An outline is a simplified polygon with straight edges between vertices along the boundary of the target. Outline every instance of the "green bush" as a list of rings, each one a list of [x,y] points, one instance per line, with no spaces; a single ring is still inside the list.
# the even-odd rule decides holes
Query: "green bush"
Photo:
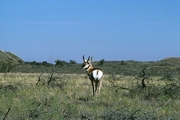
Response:
[[[103,59],[99,61],[98,64],[99,65],[104,65],[105,60]]]

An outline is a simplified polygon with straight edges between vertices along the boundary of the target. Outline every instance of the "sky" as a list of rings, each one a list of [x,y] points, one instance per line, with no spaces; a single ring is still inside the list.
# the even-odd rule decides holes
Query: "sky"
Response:
[[[40,62],[45,61],[52,62],[58,59],[67,61],[74,60],[79,63],[81,63],[83,54],[86,58],[89,56],[93,56],[93,60],[96,61],[103,59],[106,61],[113,60],[125,60],[148,61],[155,61],[170,57],[180,57],[180,0],[0,0],[0,50],[12,52],[25,61],[35,61]]]

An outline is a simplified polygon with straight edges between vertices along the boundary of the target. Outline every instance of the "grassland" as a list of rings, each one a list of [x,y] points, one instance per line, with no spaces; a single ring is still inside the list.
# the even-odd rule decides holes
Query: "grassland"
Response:
[[[81,65],[72,60],[69,62],[58,60],[56,60],[54,65],[45,61],[41,62],[25,62],[15,55],[9,52],[0,51],[0,119],[5,120],[73,120],[128,120],[126,119],[135,120],[143,120],[147,119],[152,120],[178,120],[180,116],[180,58],[169,58],[158,61],[141,62],[132,60],[124,61],[106,61],[103,59],[99,61],[93,62],[93,66],[101,68],[104,72],[103,87],[102,86],[101,94],[94,98],[92,96],[92,91],[91,84],[84,70],[81,69]]]
[[[107,120],[136,119],[141,120],[150,119],[148,120],[155,119],[163,120],[165,119],[178,120],[180,117],[180,84],[179,76],[173,77],[173,80],[168,80],[163,77],[157,76],[149,76],[145,78],[144,77],[146,85],[143,89],[141,82],[142,82],[143,76],[130,76],[126,75],[106,74],[103,80],[103,86],[101,92],[101,94],[94,98],[92,96],[92,91],[90,82],[85,74],[76,74],[44,73],[0,73],[0,119],[12,120],[65,120],[63,119],[72,120],[82,120],[80,119],[89,120]]]

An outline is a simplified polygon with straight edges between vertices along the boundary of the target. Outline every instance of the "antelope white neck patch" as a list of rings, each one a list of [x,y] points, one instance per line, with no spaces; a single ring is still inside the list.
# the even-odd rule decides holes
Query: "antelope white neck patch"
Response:
[[[84,66],[83,69],[87,69],[90,65],[88,64]]]

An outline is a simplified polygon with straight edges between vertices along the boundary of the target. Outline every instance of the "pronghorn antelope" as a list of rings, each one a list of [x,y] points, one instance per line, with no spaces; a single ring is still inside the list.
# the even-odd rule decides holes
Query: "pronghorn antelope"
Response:
[[[96,96],[97,88],[99,93],[100,93],[100,91],[102,84],[103,73],[101,69],[97,68],[93,68],[92,63],[91,65],[92,57],[90,59],[90,55],[87,61],[83,55],[83,62],[84,60],[82,67],[84,69],[86,69],[86,72],[89,77],[90,81],[91,80],[93,92],[93,96]]]

